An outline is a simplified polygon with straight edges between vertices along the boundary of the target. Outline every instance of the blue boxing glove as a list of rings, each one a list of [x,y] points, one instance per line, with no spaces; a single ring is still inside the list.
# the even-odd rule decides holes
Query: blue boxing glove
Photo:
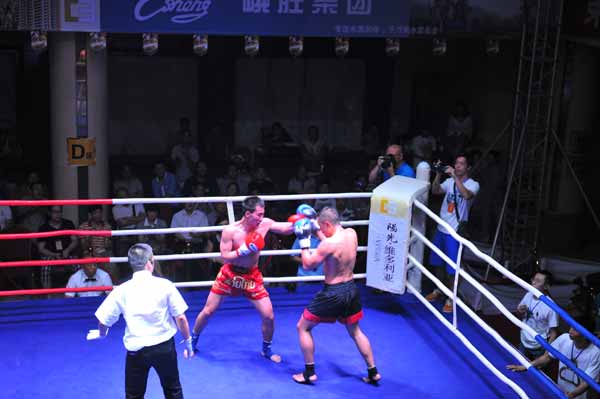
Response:
[[[311,219],[315,219],[317,217],[317,213],[315,209],[309,205],[307,204],[302,204],[297,207],[296,214],[301,215],[302,215],[307,218]]]
[[[299,241],[300,248],[305,249],[310,248],[311,240],[310,241],[312,227],[310,220],[306,219],[301,219],[294,223],[294,232],[296,236]]]

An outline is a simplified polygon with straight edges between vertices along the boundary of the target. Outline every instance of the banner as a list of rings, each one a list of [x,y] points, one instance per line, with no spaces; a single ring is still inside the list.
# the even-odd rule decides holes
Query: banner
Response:
[[[57,2],[59,18],[58,18],[56,30],[63,31],[92,32],[98,32],[100,27],[100,0],[62,0]]]
[[[75,166],[86,166],[95,165],[96,161],[96,138],[67,138],[68,165]]]
[[[219,35],[309,36],[390,37],[403,37],[408,35],[410,31],[408,27],[410,0],[101,0],[101,30],[107,32],[118,32],[193,33]]]

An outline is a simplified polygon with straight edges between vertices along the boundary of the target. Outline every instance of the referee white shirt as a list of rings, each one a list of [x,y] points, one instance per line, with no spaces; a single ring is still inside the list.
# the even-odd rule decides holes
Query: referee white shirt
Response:
[[[66,288],[76,288],[108,286],[112,286],[113,284],[109,274],[100,269],[97,269],[95,275],[89,279],[82,268],[70,276]],[[71,297],[86,297],[101,296],[104,292],[108,295],[111,291],[91,291],[89,292],[66,292],[64,296]]]
[[[173,318],[184,314],[188,307],[178,290],[169,280],[153,276],[150,271],[142,270],[134,273],[132,278],[114,289],[99,307],[95,314],[100,323],[108,327],[112,326],[122,313],[126,323],[126,328],[123,340],[126,350],[135,352],[145,347],[156,345],[171,339],[177,333],[177,328]]]

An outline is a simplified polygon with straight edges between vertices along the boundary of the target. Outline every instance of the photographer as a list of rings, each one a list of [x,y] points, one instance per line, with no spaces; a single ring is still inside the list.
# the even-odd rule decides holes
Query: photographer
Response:
[[[454,166],[442,166],[439,161],[433,168],[436,173],[432,186],[432,193],[438,195],[445,194],[440,211],[440,217],[454,229],[459,231],[459,222],[466,222],[469,217],[469,210],[475,197],[479,190],[479,183],[469,177],[469,162],[467,156],[461,154],[456,157]],[[451,259],[456,261],[458,253],[459,244],[442,226],[438,226],[432,243],[439,248]],[[430,265],[435,267],[435,273],[438,278],[449,287],[451,287],[455,269],[445,263],[433,250],[430,255]],[[442,291],[435,289],[426,298],[430,301],[434,301],[442,296]],[[443,312],[452,313],[452,301],[447,299],[444,306]],[[442,172],[451,176],[441,183]],[[438,267],[446,265],[446,274]]]
[[[415,178],[415,171],[409,164],[404,161],[403,151],[401,146],[397,144],[392,144],[387,147],[385,154],[379,157],[376,164],[370,172],[369,175],[369,183],[376,183],[382,179],[384,182],[392,176],[397,175]]]

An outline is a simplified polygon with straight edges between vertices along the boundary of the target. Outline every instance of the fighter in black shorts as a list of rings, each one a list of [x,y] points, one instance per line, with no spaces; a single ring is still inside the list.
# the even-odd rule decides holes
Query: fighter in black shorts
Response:
[[[324,262],[325,285],[304,311],[297,325],[299,339],[305,362],[305,370],[301,373],[293,375],[294,382],[309,384],[316,382],[314,358],[314,343],[311,331],[320,322],[335,322],[336,320],[345,325],[367,365],[368,374],[362,381],[375,384],[382,378],[376,368],[370,342],[357,323],[363,318],[363,313],[358,290],[353,280],[353,271],[358,246],[356,232],[350,228],[343,228],[339,222],[339,216],[336,210],[326,207],[319,214],[318,221],[313,218],[301,219],[294,224],[294,230],[301,243],[303,268],[310,269],[315,267],[320,263]],[[311,233],[317,234],[321,242],[313,254],[309,250]],[[316,212],[307,205],[300,205],[306,209],[299,213],[316,216]]]

